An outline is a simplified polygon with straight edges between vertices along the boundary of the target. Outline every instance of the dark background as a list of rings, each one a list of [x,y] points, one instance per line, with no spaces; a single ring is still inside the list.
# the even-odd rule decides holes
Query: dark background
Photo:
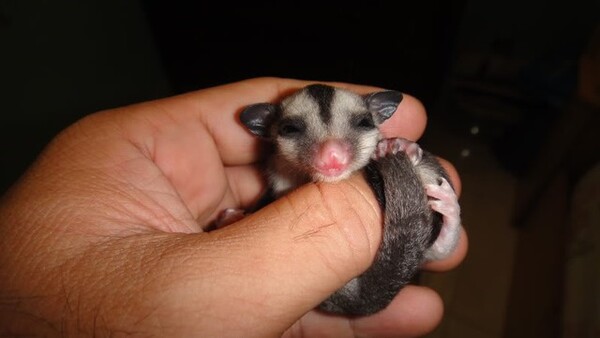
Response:
[[[564,158],[538,172],[543,146],[556,137],[551,128],[568,112],[577,90],[580,58],[600,20],[600,0],[558,1],[524,0],[488,1],[365,1],[355,5],[347,1],[246,2],[240,5],[227,1],[136,1],[106,0],[84,1],[0,0],[0,193],[4,192],[21,174],[56,133],[78,119],[95,111],[259,76],[272,76],[353,82],[400,90],[421,99],[429,113],[429,124],[421,144],[453,162],[464,177],[463,201],[475,201],[474,205],[463,205],[467,219],[485,228],[485,219],[507,217],[503,215],[472,216],[482,207],[476,203],[497,192],[489,190],[482,196],[473,196],[482,166],[465,159],[478,159],[489,164],[502,178],[507,172],[518,184],[516,189],[525,191],[516,209],[533,210],[556,171],[564,169]],[[516,245],[511,290],[507,303],[505,337],[531,337],[540,332],[558,332],[560,298],[555,291],[561,289],[560,264],[550,260],[544,274],[531,268],[551,257],[563,262],[564,215],[545,210],[558,223],[551,241],[533,244],[539,233],[549,233],[544,221],[539,231],[516,215],[511,225],[522,230]],[[470,257],[485,257],[488,235],[495,241],[497,235],[482,228],[470,228],[474,239],[479,229],[485,240],[473,241]],[[510,213],[515,200],[499,201],[501,214]],[[481,145],[492,153],[490,161],[477,152]],[[571,184],[567,186],[559,205],[566,207]],[[461,282],[479,286],[477,273]],[[551,310],[534,307],[551,298]],[[586,133],[597,135],[595,124],[584,127]],[[583,158],[597,161],[598,153],[588,152]],[[550,285],[549,291],[540,291],[539,285]],[[482,292],[494,293],[490,287]]]
[[[533,150],[558,107],[573,93],[576,74],[576,63],[597,19],[598,7],[597,1],[577,1],[566,6],[562,1],[506,1],[481,4],[475,1],[442,1],[398,2],[373,1],[357,4],[336,1],[306,2],[270,2],[235,4],[223,1],[198,2],[176,1],[29,1],[3,0],[0,4],[0,90],[2,101],[0,120],[0,191],[6,189],[21,173],[53,135],[80,117],[98,110],[257,76],[276,76],[361,83],[402,90],[422,100],[431,116],[444,115],[437,120],[466,132],[474,122],[482,126],[480,135],[499,145],[497,153],[512,170],[523,171],[527,159],[513,160]],[[485,100],[498,95],[508,111],[484,116],[455,106],[457,95],[470,95]],[[521,139],[523,129],[531,137],[526,144]],[[510,146],[503,139],[508,131],[511,135]],[[513,144],[526,145],[515,151]]]

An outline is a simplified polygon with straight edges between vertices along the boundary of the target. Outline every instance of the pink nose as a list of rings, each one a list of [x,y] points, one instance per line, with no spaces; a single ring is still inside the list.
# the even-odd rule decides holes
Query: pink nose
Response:
[[[351,160],[351,148],[349,144],[341,140],[337,140],[328,140],[324,142],[319,146],[314,161],[315,168],[323,175],[333,177],[338,176],[346,170]]]

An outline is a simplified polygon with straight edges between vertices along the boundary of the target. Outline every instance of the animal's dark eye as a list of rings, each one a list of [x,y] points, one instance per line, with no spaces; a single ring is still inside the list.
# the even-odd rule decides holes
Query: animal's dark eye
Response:
[[[375,124],[373,118],[370,114],[364,114],[366,115],[357,116],[357,117],[354,122],[355,126],[361,129],[370,129],[375,128]]]
[[[280,123],[278,130],[278,134],[283,137],[295,137],[299,136],[304,133],[305,129],[305,124],[300,120],[289,119],[291,120],[285,120]]]

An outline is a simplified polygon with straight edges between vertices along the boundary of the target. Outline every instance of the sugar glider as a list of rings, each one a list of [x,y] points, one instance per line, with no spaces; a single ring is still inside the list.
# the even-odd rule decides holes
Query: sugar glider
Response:
[[[268,162],[268,180],[272,194],[275,198],[303,184],[313,181],[335,182],[347,178],[355,171],[362,170],[365,178],[375,193],[384,215],[383,238],[374,262],[370,268],[334,293],[319,306],[321,310],[343,315],[370,315],[386,307],[403,286],[410,282],[424,261],[446,258],[454,249],[460,233],[460,210],[456,195],[444,170],[433,155],[423,150],[415,143],[401,138],[383,139],[378,127],[395,112],[403,97],[398,91],[382,91],[363,96],[347,90],[322,84],[313,84],[296,92],[277,103],[259,103],[248,106],[241,112],[240,119],[250,132],[273,143],[276,152]]]

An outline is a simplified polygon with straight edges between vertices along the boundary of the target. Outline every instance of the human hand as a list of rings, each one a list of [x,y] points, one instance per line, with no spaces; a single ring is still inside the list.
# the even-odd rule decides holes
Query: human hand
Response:
[[[4,334],[43,335],[87,335],[130,334],[168,336],[264,337],[269,336],[419,336],[433,329],[441,319],[443,308],[438,294],[421,286],[406,286],[387,309],[372,316],[354,319],[327,315],[311,310],[331,293],[368,268],[375,255],[381,236],[381,214],[369,187],[358,175],[340,184],[310,184],[227,227],[209,232],[203,231],[223,208],[252,206],[265,187],[258,165],[260,144],[236,120],[241,109],[251,103],[273,101],[308,83],[295,80],[264,78],[245,81],[90,115],[59,134],[2,200],[0,210],[0,331]],[[423,133],[426,119],[423,107],[413,98],[407,95],[394,115],[382,128],[386,137],[400,136],[415,140]],[[458,250],[450,259],[426,264],[425,269],[444,271],[456,266],[466,254],[466,237],[463,233]],[[361,86],[337,84],[365,94],[376,89]],[[460,189],[459,179],[451,166],[446,163],[456,188]]]

